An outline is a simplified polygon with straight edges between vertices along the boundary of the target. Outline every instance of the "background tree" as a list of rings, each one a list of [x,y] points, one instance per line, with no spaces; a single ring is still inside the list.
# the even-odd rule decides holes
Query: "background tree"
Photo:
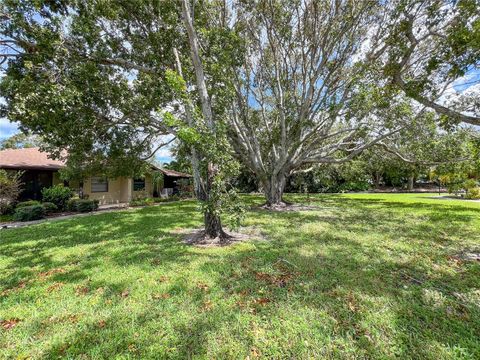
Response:
[[[0,150],[9,149],[29,148],[34,147],[39,147],[44,145],[44,141],[37,136],[31,134],[19,133],[11,136],[1,141],[0,142]]]
[[[324,163],[340,163],[349,161],[369,147],[395,133],[407,125],[412,116],[422,116],[422,110],[410,106],[409,101],[398,97],[385,98],[375,82],[366,76],[367,67],[362,63],[361,44],[368,39],[370,29],[376,20],[378,5],[375,1],[339,2],[293,1],[260,1],[237,4],[231,27],[245,38],[247,53],[242,64],[235,70],[232,82],[236,92],[235,102],[231,104],[230,129],[235,149],[242,160],[257,176],[265,193],[268,206],[283,206],[282,196],[287,177],[311,164]]]
[[[395,93],[400,91],[424,106],[431,108],[441,115],[444,123],[457,124],[461,122],[480,126],[480,107],[478,66],[480,57],[480,7],[477,0],[464,0],[449,2],[438,0],[415,0],[411,1],[393,0],[386,3],[378,13],[377,18],[370,31],[369,39],[364,45],[369,54],[370,68],[378,75],[385,79],[383,83],[386,92]],[[456,93],[452,87],[456,84],[467,91]]]
[[[45,148],[56,156],[61,158],[63,148],[68,150],[67,164],[71,175],[103,174],[110,176],[131,176],[143,173],[148,165],[141,160],[151,159],[157,150],[173,142],[172,134],[200,149],[202,165],[210,163],[216,157],[216,165],[228,164],[228,143],[220,134],[220,126],[212,127],[217,121],[207,112],[208,89],[199,82],[203,78],[196,76],[195,57],[190,58],[191,27],[182,26],[186,14],[176,1],[147,2],[141,1],[69,1],[63,2],[10,0],[2,3],[0,31],[4,45],[3,60],[7,59],[5,75],[0,84],[0,93],[6,100],[2,113],[10,119],[20,122],[22,130],[29,130],[49,140]],[[196,193],[202,202],[207,224],[215,224],[207,232],[213,236],[221,234],[220,207],[227,203],[224,168],[205,165],[199,172],[204,191]],[[210,58],[221,49],[221,39],[212,32],[203,45]],[[188,124],[186,117],[172,115],[187,102],[196,124]],[[195,83],[200,90],[205,89],[207,93],[191,91],[186,95],[186,84]],[[219,101],[210,103],[210,112],[221,115]],[[179,78],[175,73],[177,63],[183,64],[183,74]],[[202,24],[202,11],[197,11],[196,24]],[[211,96],[221,97],[221,90],[211,90]],[[209,199],[213,188],[216,195]]]

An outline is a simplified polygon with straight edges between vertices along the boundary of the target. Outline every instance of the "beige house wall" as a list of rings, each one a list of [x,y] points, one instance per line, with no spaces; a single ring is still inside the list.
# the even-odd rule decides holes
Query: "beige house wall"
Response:
[[[121,177],[113,179],[109,178],[108,181],[108,192],[91,192],[91,178],[88,178],[83,181],[83,193],[88,196],[89,199],[98,199],[101,205],[106,204],[115,204],[129,202],[131,199],[149,197],[153,197],[153,190],[152,177],[148,175],[145,179],[145,191],[133,191],[133,182],[132,178]]]
[[[145,190],[143,191],[133,191],[133,180],[132,183],[132,195],[134,199],[140,198],[153,197],[153,180],[151,175],[146,175],[145,178]]]

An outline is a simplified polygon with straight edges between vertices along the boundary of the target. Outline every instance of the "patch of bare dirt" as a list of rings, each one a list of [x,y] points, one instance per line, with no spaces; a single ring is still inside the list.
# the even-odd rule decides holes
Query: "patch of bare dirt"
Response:
[[[267,205],[267,204],[260,206],[260,209],[279,212],[300,211],[313,211],[321,209],[319,206],[309,205],[296,204],[286,203],[280,203],[282,204],[272,205]]]
[[[256,240],[266,240],[265,236],[257,229],[252,227],[241,228],[237,231],[230,231],[221,237],[211,238],[205,234],[204,229],[180,229],[174,232],[183,235],[183,241],[187,244],[200,247],[221,247],[231,245],[235,243]]]
[[[480,250],[475,250],[477,251],[465,251],[461,253],[454,256],[456,258],[460,260],[467,261],[473,261],[480,262]]]

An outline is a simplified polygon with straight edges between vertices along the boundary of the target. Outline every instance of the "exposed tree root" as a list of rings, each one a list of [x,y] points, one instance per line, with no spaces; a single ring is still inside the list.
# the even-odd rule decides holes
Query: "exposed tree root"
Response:
[[[296,204],[284,201],[274,204],[270,204],[266,203],[260,206],[260,208],[265,210],[281,212],[288,211],[304,211],[317,210],[320,208],[316,206],[315,206]]]
[[[247,241],[252,240],[264,240],[264,236],[254,229],[242,229],[242,232],[233,232],[227,233],[223,231],[221,235],[217,237],[213,238],[207,235],[203,229],[192,229],[194,230],[179,231],[180,233],[185,234],[183,239],[185,243],[195,246],[204,247],[216,247],[227,246],[239,242]]]

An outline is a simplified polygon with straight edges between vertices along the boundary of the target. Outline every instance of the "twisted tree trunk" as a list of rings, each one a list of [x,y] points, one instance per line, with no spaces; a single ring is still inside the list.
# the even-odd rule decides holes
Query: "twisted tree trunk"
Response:
[[[278,173],[280,174],[268,176],[263,182],[263,188],[266,200],[265,208],[280,208],[284,207],[289,204],[283,200],[283,196],[285,188],[287,176],[283,173]]]
[[[193,25],[193,21],[190,14],[190,7],[187,0],[182,0],[182,7],[183,22],[187,31],[191,53],[192,60],[195,71],[196,82],[198,90],[203,116],[207,127],[212,134],[215,135],[215,123],[213,118],[213,114],[206,83],[205,76],[200,56],[198,38]],[[207,206],[204,212],[204,223],[205,233],[208,237],[225,239],[226,235],[222,228],[221,220],[219,215],[211,206]],[[196,195],[202,197],[202,201],[210,202],[211,185],[214,179],[216,166],[212,161],[208,161],[207,168],[207,175],[204,184],[204,188],[200,191],[203,193]],[[213,204],[214,208],[218,204]]]

